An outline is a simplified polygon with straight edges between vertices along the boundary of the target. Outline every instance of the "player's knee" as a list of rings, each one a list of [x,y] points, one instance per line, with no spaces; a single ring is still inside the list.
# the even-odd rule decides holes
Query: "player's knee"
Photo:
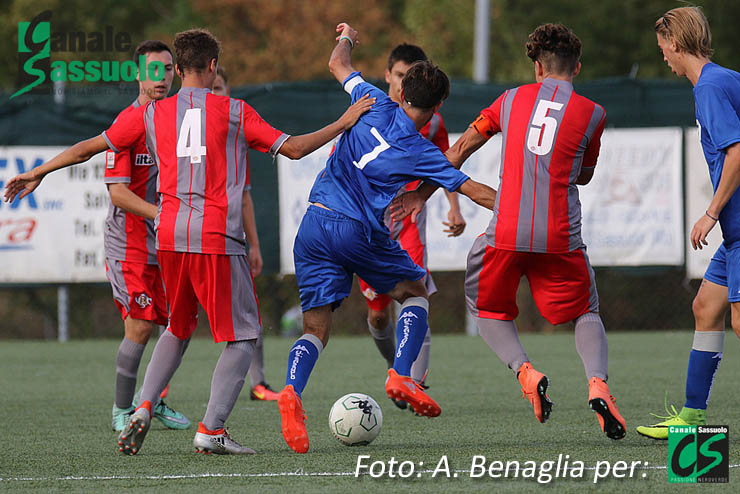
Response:
[[[368,321],[371,326],[379,332],[383,332],[387,327],[389,323],[390,319],[389,312],[387,309],[383,311],[378,311],[370,309],[368,312]]]
[[[694,299],[692,305],[692,310],[696,323],[697,327],[703,330],[716,330],[714,329],[722,330],[724,326],[724,318],[725,312],[719,308],[709,300],[698,294]],[[733,322],[733,328],[735,325]]]
[[[125,332],[126,338],[138,344],[146,344],[148,341],[153,331],[154,324],[150,321],[135,319],[129,317],[125,323]]]

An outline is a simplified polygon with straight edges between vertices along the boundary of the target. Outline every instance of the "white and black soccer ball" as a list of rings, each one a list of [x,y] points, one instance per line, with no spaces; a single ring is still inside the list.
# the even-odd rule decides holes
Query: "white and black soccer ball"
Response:
[[[350,393],[338,399],[331,408],[329,415],[329,427],[335,438],[343,444],[350,446],[358,446],[370,444],[379,435],[382,425],[383,417],[381,408],[373,398],[363,393]]]

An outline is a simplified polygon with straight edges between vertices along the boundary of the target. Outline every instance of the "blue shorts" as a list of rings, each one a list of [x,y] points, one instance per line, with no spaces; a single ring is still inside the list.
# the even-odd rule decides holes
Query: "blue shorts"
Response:
[[[406,251],[402,249],[398,242],[387,238],[369,240],[361,223],[340,213],[311,205],[304,216],[296,237],[293,250],[296,275],[300,294],[302,311],[331,304],[334,310],[350,294],[353,276],[355,272],[379,293],[386,293],[391,290],[400,282],[405,280],[416,281],[422,279],[427,272],[415,264]]]
[[[740,301],[740,247],[732,249],[728,251],[723,244],[718,249],[715,253],[705,273],[704,278],[711,282],[728,288],[728,301],[732,303]]]

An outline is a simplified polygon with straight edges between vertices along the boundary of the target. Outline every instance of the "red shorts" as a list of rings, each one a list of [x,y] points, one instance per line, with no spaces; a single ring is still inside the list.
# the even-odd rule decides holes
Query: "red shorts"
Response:
[[[588,312],[598,312],[598,295],[596,290],[594,273],[589,263],[585,248],[561,254],[518,252],[499,249],[489,246],[485,235],[481,235],[476,240],[469,254],[465,285],[466,299],[470,312],[479,317],[502,320],[514,320],[519,312],[516,302],[516,293],[521,277],[526,276],[529,282],[533,298],[542,316],[554,325],[571,321]]]
[[[257,299],[254,289],[253,280],[246,256],[158,251],[158,258],[161,269],[170,310],[170,316],[168,330],[181,339],[189,339],[197,325],[198,301],[203,306],[209,321],[214,342],[246,340],[258,338],[262,331]]]
[[[410,216],[392,224],[391,229],[391,238],[398,240],[401,246],[409,255],[415,264],[425,269],[427,264],[426,246],[424,241],[426,226],[426,208],[417,216],[417,220],[414,224],[410,220]],[[359,281],[362,294],[365,296],[368,307],[372,310],[378,312],[382,312],[389,306],[392,301],[391,297],[385,294],[378,294],[373,288],[360,278]],[[427,271],[424,281],[429,295],[436,293],[436,287],[432,279],[431,274]]]
[[[114,301],[124,320],[129,316],[134,319],[149,321],[161,325],[167,324],[168,318],[167,304],[159,265],[110,259],[106,259],[106,274],[111,284]]]

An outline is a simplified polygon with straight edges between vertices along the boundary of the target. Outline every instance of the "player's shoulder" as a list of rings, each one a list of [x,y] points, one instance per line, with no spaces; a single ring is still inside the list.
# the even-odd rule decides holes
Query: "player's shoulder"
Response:
[[[710,90],[721,89],[727,91],[738,92],[740,85],[740,73],[731,69],[712,63],[705,65],[694,89],[694,93],[700,93],[706,90]]]
[[[571,95],[569,105],[573,104],[578,105],[584,111],[592,111],[598,114],[602,118],[607,114],[604,107],[598,103],[580,94],[575,91],[573,91]]]

